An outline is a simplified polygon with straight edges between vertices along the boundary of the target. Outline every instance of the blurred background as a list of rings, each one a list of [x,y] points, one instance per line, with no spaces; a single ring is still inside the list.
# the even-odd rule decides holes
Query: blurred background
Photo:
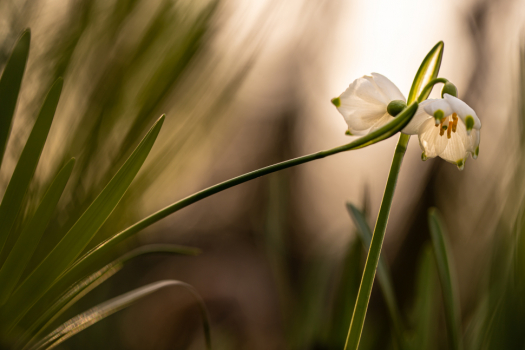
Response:
[[[0,191],[4,191],[44,95],[52,81],[63,75],[65,84],[59,107],[30,195],[39,198],[58,169],[73,155],[78,161],[58,210],[33,260],[32,268],[45,256],[102,189],[158,117],[166,112],[166,122],[148,160],[119,206],[94,239],[92,246],[144,217],[200,189],[260,167],[349,142],[344,120],[329,102],[357,78],[375,71],[389,77],[406,96],[423,56],[441,39],[446,43],[440,74],[456,84],[460,97],[475,109],[483,124],[479,159],[468,161],[464,172],[438,158],[422,162],[417,138],[412,139],[402,168],[383,250],[392,272],[398,304],[409,320],[417,298],[417,265],[428,240],[427,209],[434,205],[444,214],[455,263],[465,336],[477,339],[489,320],[498,325],[482,343],[488,348],[523,349],[524,341],[518,325],[525,323],[523,301],[514,288],[525,266],[508,261],[519,237],[522,212],[525,137],[524,0],[415,1],[357,0],[305,1],[169,0],[0,0],[0,69],[4,65],[19,34],[26,26],[32,29],[31,52],[4,165],[0,173]],[[364,210],[372,227],[377,215],[397,136],[371,147],[330,157],[254,180],[197,203],[161,221],[119,247],[106,263],[132,248],[151,243],[171,243],[199,247],[203,252],[199,257],[141,257],[80,301],[61,321],[113,296],[159,279],[178,279],[193,285],[204,298],[211,316],[215,349],[342,349],[366,253],[362,249],[344,203],[349,202]],[[204,349],[197,305],[185,291],[167,288],[67,340],[59,349]],[[375,286],[360,348],[365,349],[394,349],[386,306]],[[428,349],[447,348],[442,304],[436,287],[434,308],[435,322]]]

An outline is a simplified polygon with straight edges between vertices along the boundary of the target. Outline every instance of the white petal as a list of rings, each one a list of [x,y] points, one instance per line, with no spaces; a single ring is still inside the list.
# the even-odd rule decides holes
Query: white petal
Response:
[[[346,91],[341,94],[340,99],[340,105],[338,109],[343,116],[348,125],[350,132],[355,135],[363,134],[380,120],[386,112],[388,102],[385,102],[383,94],[373,81],[372,77],[365,76],[355,80]]]
[[[458,123],[457,130],[460,134],[463,140],[466,151],[471,154],[474,159],[477,158],[477,153],[480,141],[480,130],[476,129],[473,129],[470,135],[467,135],[465,125],[462,125],[462,123]]]
[[[381,105],[386,107],[390,101],[386,98],[384,94],[379,87],[375,82],[372,76],[366,76],[366,75],[362,77],[355,80],[349,87],[341,96],[341,98],[346,97],[354,96],[357,98],[369,103]]]
[[[473,158],[476,159],[478,155],[479,151],[480,135],[480,131],[476,129],[473,129],[470,135],[469,134],[470,143],[468,147],[467,146],[467,151],[470,152]]]
[[[434,113],[439,110],[443,111],[444,115],[444,117],[446,117],[452,114],[453,112],[452,108],[448,102],[443,99],[432,99],[431,102],[424,107],[425,110],[429,115],[434,116]]]
[[[372,132],[378,129],[394,119],[395,118],[390,115],[391,114],[385,113],[372,127],[369,131],[370,132]]]
[[[417,110],[415,114],[411,120],[408,124],[402,131],[404,133],[410,135],[414,135],[419,133],[419,129],[422,124],[427,120],[432,117],[425,111],[424,107],[434,100],[429,99],[424,101],[420,103]]]
[[[440,130],[439,126],[435,126],[434,119],[430,118],[423,123],[419,129],[419,141],[421,149],[424,151],[426,157],[435,157],[439,155],[446,149],[449,140],[447,138],[446,131],[444,135],[440,135]]]
[[[455,113],[457,113],[461,120],[465,123],[467,116],[471,116],[474,120],[474,129],[480,130],[481,126],[481,123],[477,115],[474,110],[463,101],[453,96],[448,94],[444,94],[444,98],[450,105]]]
[[[468,157],[469,149],[471,142],[470,138],[467,134],[465,125],[459,122],[457,126],[456,133],[452,132],[451,137],[448,141],[447,146],[444,151],[439,154],[440,157],[449,162],[456,164],[461,161],[463,161]],[[446,138],[446,132],[444,136]]]
[[[407,101],[403,95],[397,86],[391,81],[386,77],[378,73],[372,73],[372,78],[373,76],[374,81],[387,98],[388,102],[395,100],[400,100]]]

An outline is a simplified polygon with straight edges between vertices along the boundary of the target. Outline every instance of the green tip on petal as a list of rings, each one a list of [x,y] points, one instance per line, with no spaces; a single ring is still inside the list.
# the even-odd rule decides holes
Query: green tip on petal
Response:
[[[332,104],[337,107],[340,107],[341,103],[341,101],[339,97],[338,97],[331,99]]]
[[[472,154],[473,159],[477,159],[477,158],[479,154],[479,146],[478,146],[475,151],[473,155]]]
[[[390,102],[387,107],[387,111],[390,115],[394,117],[396,116],[404,110],[407,106],[406,102],[402,100],[394,100]]]
[[[467,132],[470,136],[470,133],[474,126],[474,118],[470,115],[466,117],[465,122],[466,127],[467,131]]]
[[[422,161],[426,161],[428,158],[425,153],[424,151],[421,155],[421,157]]]
[[[444,94],[448,94],[454,96],[454,97],[458,97],[458,92],[456,86],[450,82],[446,82],[448,83],[445,83],[442,89],[441,93],[442,99],[444,96]]]
[[[465,160],[463,159],[456,162],[457,167],[460,171],[464,169],[465,164]]]
[[[345,135],[352,136],[354,135],[349,131],[351,130],[347,130],[345,133]]]
[[[444,111],[440,109],[439,109],[434,112],[434,116],[436,124],[436,125],[438,124],[444,119],[445,115],[444,116]]]

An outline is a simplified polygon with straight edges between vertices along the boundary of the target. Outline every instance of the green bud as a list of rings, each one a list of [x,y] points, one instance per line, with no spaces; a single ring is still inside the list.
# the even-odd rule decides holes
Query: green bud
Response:
[[[340,98],[338,97],[331,99],[332,104],[337,107],[340,107],[341,103]]]
[[[407,107],[407,105],[405,101],[401,100],[394,100],[390,102],[387,107],[387,111],[390,115],[394,117],[396,116]]]
[[[441,93],[442,99],[444,96],[444,94],[448,94],[453,96],[456,97],[458,96],[458,92],[456,86],[450,82],[446,82],[448,83],[445,83],[442,89]]]
[[[345,135],[349,136],[353,136],[353,134],[349,131],[351,130],[347,130],[345,133]]]

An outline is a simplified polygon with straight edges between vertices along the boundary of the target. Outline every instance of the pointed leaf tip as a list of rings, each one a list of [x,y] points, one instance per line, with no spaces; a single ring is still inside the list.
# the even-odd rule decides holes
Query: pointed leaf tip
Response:
[[[437,78],[441,63],[444,49],[444,41],[440,41],[431,49],[423,60],[417,72],[412,85],[407,101],[408,104],[414,101],[423,89],[425,85],[433,79]],[[425,95],[423,100],[427,98],[430,91]]]

